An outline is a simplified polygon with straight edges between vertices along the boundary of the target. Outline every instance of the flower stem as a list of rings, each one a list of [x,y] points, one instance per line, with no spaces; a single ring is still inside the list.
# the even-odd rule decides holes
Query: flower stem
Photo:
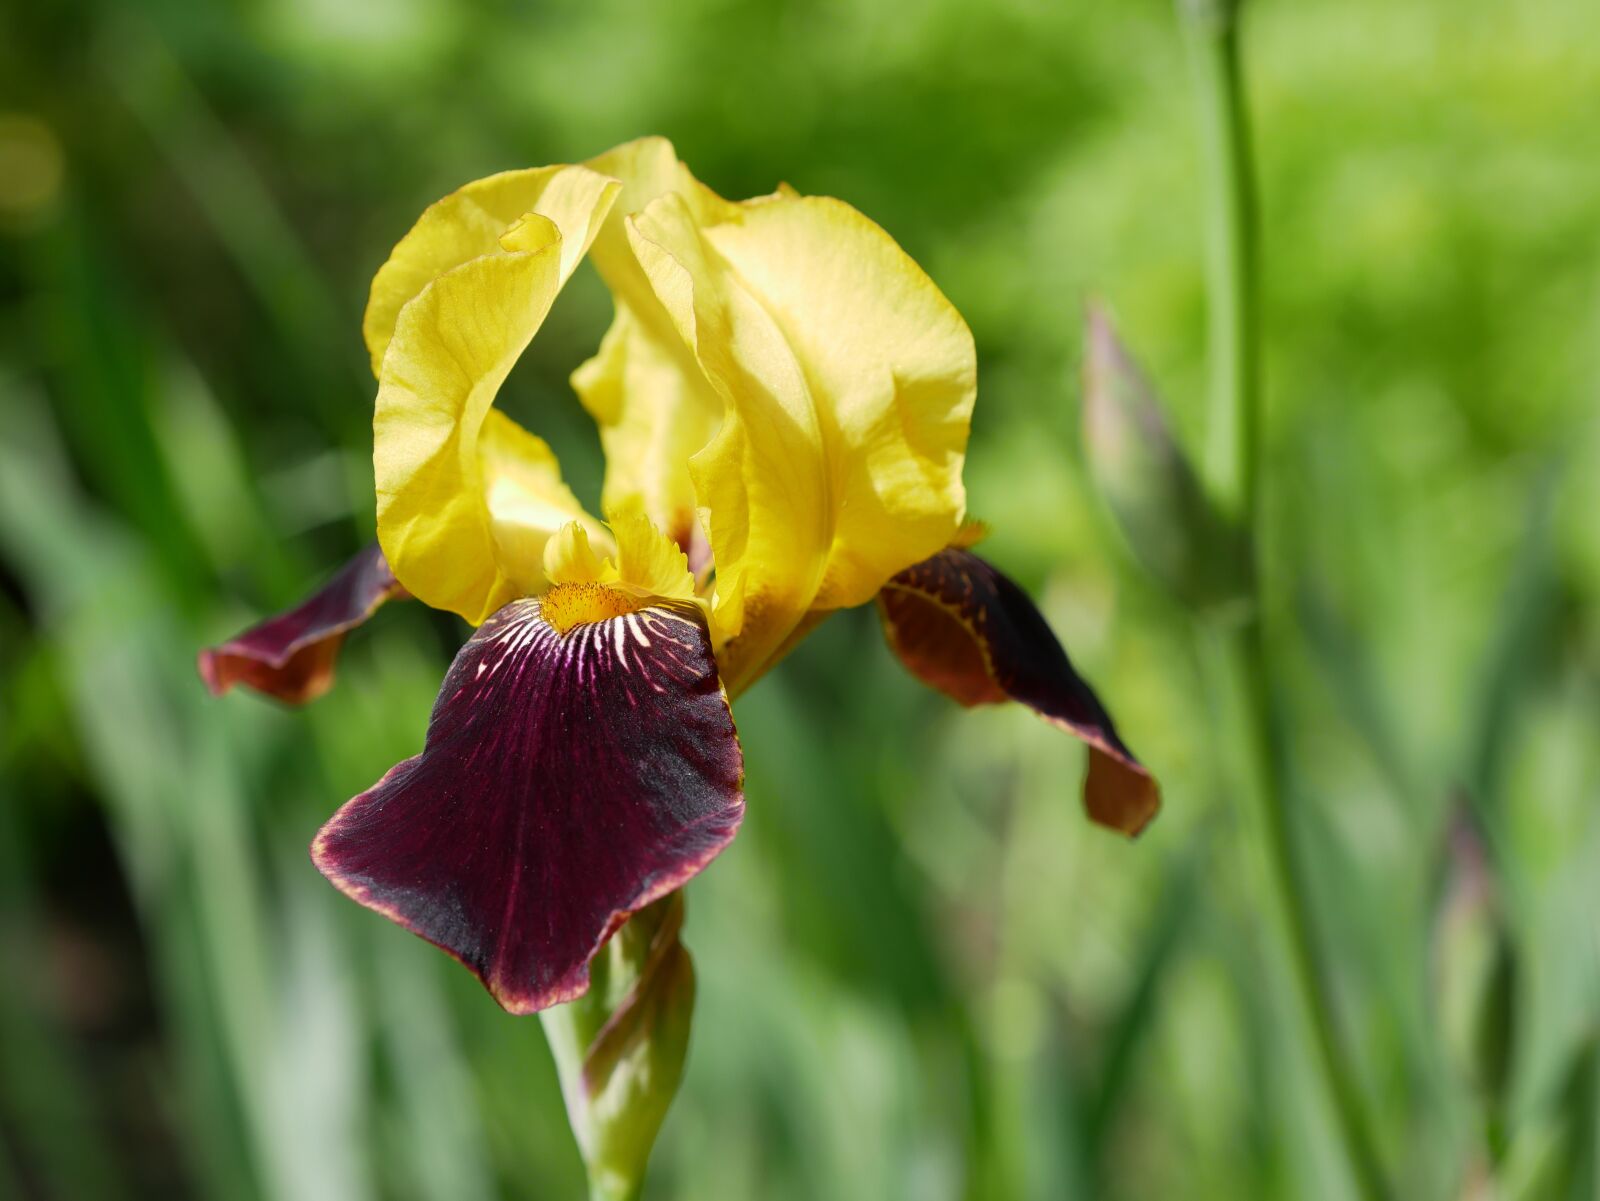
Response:
[[[1258,838],[1275,917],[1271,922],[1290,972],[1293,993],[1299,1009],[1297,1028],[1310,1035],[1312,1058],[1325,1087],[1354,1183],[1364,1201],[1387,1201],[1391,1197],[1351,1058],[1340,1042],[1332,999],[1332,974],[1318,944],[1308,891],[1301,868],[1289,803],[1281,739],[1276,728],[1271,678],[1260,620],[1256,616],[1220,632],[1222,657],[1230,704],[1244,752],[1244,792],[1254,800],[1250,829]]]
[[[638,1201],[643,1196],[642,1179],[631,1183],[627,1183],[612,1179],[591,1180],[590,1191],[590,1201]]]
[[[1247,108],[1243,92],[1237,18],[1240,0],[1177,0],[1188,24],[1210,204],[1207,225],[1207,295],[1210,339],[1211,407],[1207,424],[1206,468],[1218,502],[1228,515],[1250,526],[1254,521],[1261,372],[1257,347],[1258,327],[1256,208]]]
[[[1386,1201],[1390,1194],[1351,1061],[1341,1047],[1330,992],[1331,973],[1319,950],[1306,883],[1297,858],[1282,741],[1276,728],[1271,675],[1262,617],[1262,510],[1259,502],[1261,382],[1256,194],[1239,47],[1238,13],[1243,0],[1177,0],[1190,40],[1209,196],[1207,223],[1207,280],[1212,386],[1206,465],[1213,496],[1225,515],[1237,522],[1247,542],[1244,614],[1220,630],[1227,681],[1245,754],[1246,792],[1255,798],[1254,822],[1278,919],[1274,922],[1292,978],[1303,1030],[1308,1031],[1354,1181],[1365,1201]]]

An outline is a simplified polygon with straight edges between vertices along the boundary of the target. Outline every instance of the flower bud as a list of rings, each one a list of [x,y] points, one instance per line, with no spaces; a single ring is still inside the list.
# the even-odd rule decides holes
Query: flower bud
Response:
[[[680,890],[634,914],[590,963],[591,985],[584,997],[541,1013],[559,1073],[571,1125],[588,1171],[592,1197],[599,1201],[637,1197],[653,1143],[680,1082],[686,1054],[695,989],[692,963],[679,938],[684,906]]]
[[[1474,1088],[1486,1107],[1493,1131],[1509,1086],[1514,1044],[1517,983],[1516,960],[1487,846],[1470,813],[1464,807],[1453,816],[1446,837],[1442,885],[1434,923],[1432,971],[1435,1011],[1447,1053],[1455,1069]]]
[[[1084,372],[1083,441],[1091,473],[1133,555],[1156,580],[1191,607],[1210,607],[1241,596],[1246,562],[1243,542],[1210,505],[1146,378],[1118,338],[1106,314],[1093,305],[1086,315]]]

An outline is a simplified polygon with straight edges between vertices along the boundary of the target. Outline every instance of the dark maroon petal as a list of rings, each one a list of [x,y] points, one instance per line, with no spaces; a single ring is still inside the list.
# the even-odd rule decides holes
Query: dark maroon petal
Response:
[[[526,1014],[580,996],[588,987],[588,961],[628,915],[685,883],[730,842],[743,816],[742,757],[725,694],[719,681],[704,617],[695,605],[671,601],[559,632],[541,616],[540,600],[515,600],[491,616],[457,655],[435,703],[423,753],[400,764],[333,815],[311,847],[316,866],[343,892],[448,951],[476,973],[506,1010]]]
[[[969,550],[951,547],[894,576],[878,596],[887,639],[906,667],[926,683],[968,706],[1012,700],[1028,705],[1044,718],[1088,743],[1090,751],[1084,803],[1092,820],[1131,835],[1138,833],[1159,809],[1159,787],[1121,740],[1110,717],[1088,684],[1077,674],[1066,653],[1033,603],[1011,580]]]
[[[298,607],[259,624],[219,647],[202,650],[198,657],[199,673],[214,695],[222,695],[237,683],[293,704],[305,703],[325,693],[332,683],[334,666],[345,632],[367,620],[385,601],[407,595],[394,577],[376,541],[354,556],[320,589]]]

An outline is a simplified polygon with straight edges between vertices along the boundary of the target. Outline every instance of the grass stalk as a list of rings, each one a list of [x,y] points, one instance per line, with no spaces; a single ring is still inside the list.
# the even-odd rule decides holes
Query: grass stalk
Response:
[[[1215,502],[1243,531],[1248,543],[1245,609],[1219,630],[1247,778],[1245,791],[1255,800],[1253,828],[1259,837],[1280,940],[1293,982],[1302,1030],[1309,1032],[1313,1056],[1327,1093],[1353,1180],[1364,1201],[1384,1201],[1391,1195],[1350,1058],[1341,1045],[1331,995],[1331,973],[1318,943],[1307,883],[1298,854],[1282,740],[1276,729],[1272,679],[1263,620],[1260,435],[1262,394],[1257,201],[1239,38],[1239,0],[1178,0],[1190,44],[1207,188],[1207,282],[1212,380],[1206,467]]]

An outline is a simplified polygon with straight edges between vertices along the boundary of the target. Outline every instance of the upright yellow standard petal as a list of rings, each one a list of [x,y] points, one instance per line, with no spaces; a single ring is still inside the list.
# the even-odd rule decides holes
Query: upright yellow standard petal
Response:
[[[961,472],[975,388],[975,356],[968,328],[935,286],[882,230],[842,202],[784,194],[714,210],[711,224],[678,194],[666,194],[628,221],[632,248],[653,292],[724,408],[718,433],[690,462],[698,504],[709,512],[723,678],[734,693],[749,685],[821,613],[871,599],[890,576],[949,544],[965,516]]]
[[[832,198],[789,196],[742,205],[738,219],[711,226],[705,236],[727,267],[774,322],[805,374],[824,439],[832,529],[827,568],[815,605],[825,610],[869,602],[889,576],[950,543],[966,514],[962,472],[976,385],[975,351],[970,332],[957,311],[924,273],[881,228],[851,207]]]
[[[608,513],[640,509],[681,545],[688,545],[697,504],[688,459],[709,441],[721,421],[723,403],[704,376],[651,287],[631,248],[623,220],[661,195],[679,196],[701,223],[733,207],[695,180],[666,139],[647,138],[622,145],[588,162],[588,166],[621,182],[617,201],[595,241],[590,256],[615,299],[615,319],[597,354],[572,375],[574,389],[599,426],[608,464],[601,503]]]
[[[382,356],[374,423],[379,540],[398,580],[425,603],[457,612],[475,625],[512,598],[542,591],[544,543],[562,524],[585,515],[561,479],[549,447],[490,409],[498,389],[544,319],[556,294],[615,197],[616,185],[579,166],[540,175],[537,202],[549,206],[553,215],[532,211],[513,216],[487,244],[481,237],[472,246],[481,252],[442,271],[402,304]],[[413,252],[398,250],[391,294],[403,293],[404,273],[442,246],[457,254],[477,236],[443,234],[448,221],[437,215],[419,222]],[[458,200],[452,213],[474,229],[503,217],[480,198],[472,204]],[[504,203],[503,190],[488,187],[486,196]]]
[[[559,275],[564,282],[600,231],[620,185],[613,179],[583,167],[553,166],[505,172],[469,183],[429,207],[395,248],[374,278],[362,327],[375,375],[380,375],[383,358],[401,309],[437,277],[467,261],[505,248],[536,249],[529,241],[542,242],[542,232],[519,230],[516,236],[528,233],[521,246],[503,247],[501,239],[530,213],[536,213],[553,222],[563,235]]]
[[[719,625],[728,641],[719,651],[719,666],[731,692],[739,691],[775,653],[821,591],[832,535],[830,482],[821,423],[802,371],[778,327],[702,237],[686,204],[671,194],[653,203],[631,223],[634,250],[656,293],[725,406],[718,435],[691,460],[691,473],[699,500],[708,510],[719,597],[726,591],[741,598],[738,626],[718,606]]]
[[[674,333],[668,342],[645,327],[632,309],[619,303],[613,323],[604,338],[598,354],[572,374],[572,386],[599,427],[606,464],[601,506],[608,511],[640,508],[683,545],[689,544],[698,505],[688,467],[690,457],[709,441],[721,422],[723,404]]]

